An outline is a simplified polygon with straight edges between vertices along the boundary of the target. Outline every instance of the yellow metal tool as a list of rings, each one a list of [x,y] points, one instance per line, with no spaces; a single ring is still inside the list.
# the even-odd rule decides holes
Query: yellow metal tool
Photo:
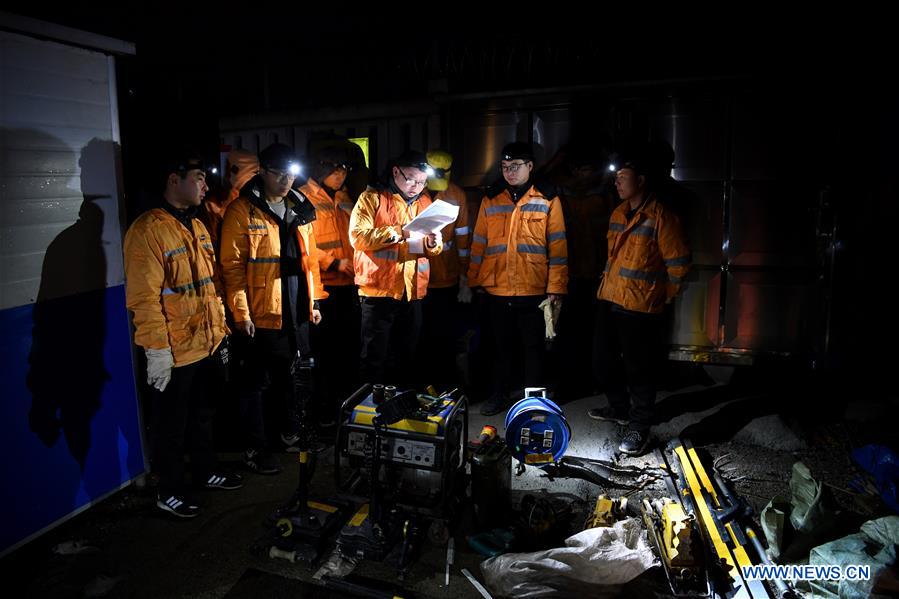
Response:
[[[606,527],[610,527],[617,521],[626,517],[627,498],[623,497],[615,499],[604,495],[598,495],[593,514],[588,517],[585,528]]]
[[[730,520],[737,506],[726,505],[721,501],[720,494],[713,481],[708,475],[695,449],[687,442],[675,440],[669,446],[678,460],[685,485],[681,492],[690,497],[695,508],[700,527],[712,550],[714,557],[719,560],[729,579],[732,589],[726,596],[730,598],[756,598],[771,597],[766,587],[759,581],[748,581],[743,578],[741,567],[753,565],[744,547],[748,542],[738,527]]]

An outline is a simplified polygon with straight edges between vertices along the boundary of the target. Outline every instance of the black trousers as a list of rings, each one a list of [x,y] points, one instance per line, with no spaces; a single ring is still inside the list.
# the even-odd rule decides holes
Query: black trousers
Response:
[[[544,373],[545,351],[545,327],[543,313],[537,306],[546,296],[531,296],[513,297],[491,296],[489,300],[491,323],[494,334],[495,353],[493,367],[494,393],[505,395],[522,387],[545,386]],[[513,366],[518,364],[519,350],[523,358],[523,371],[521,376],[513,375]]]
[[[422,327],[421,340],[427,351],[419,352],[419,371],[423,373],[424,383],[435,385],[441,392],[459,384],[458,368],[456,364],[458,323],[458,285],[446,288],[430,288],[422,303]]]
[[[361,304],[361,331],[360,380],[364,383],[377,383],[407,387],[421,385],[421,376],[416,371],[414,360],[418,346],[422,320],[421,300],[409,301],[383,297],[363,297]]]
[[[662,365],[664,321],[664,314],[648,314],[625,311],[606,301],[600,301],[596,312],[594,342],[594,374],[609,401],[611,407],[623,414],[628,412],[631,430],[647,431],[652,424],[658,379]]]
[[[296,432],[290,418],[296,408],[292,400],[293,381],[290,369],[298,351],[304,356],[311,356],[309,336],[309,324],[308,320],[294,330],[290,322],[280,329],[268,329],[256,328],[254,338],[241,337],[238,352],[240,361],[239,376],[239,406],[245,446],[250,449],[262,450],[267,446],[263,392],[271,388],[269,396],[273,401],[271,412],[275,414],[276,426],[287,433]]]
[[[333,418],[340,403],[358,388],[360,331],[361,311],[358,290],[353,284],[342,286],[325,286],[330,297],[320,302],[322,317],[321,324],[311,327],[311,344],[315,354],[317,391],[319,401],[319,420]]]
[[[215,411],[210,398],[216,396],[221,389],[224,378],[224,367],[212,356],[197,362],[172,369],[171,379],[162,393],[151,387],[151,395],[154,407],[154,467],[159,477],[158,494],[164,498],[174,494],[181,495],[185,490],[185,473],[184,460],[185,448],[189,446],[194,482],[204,481],[216,466],[213,444],[213,431],[212,424]]]

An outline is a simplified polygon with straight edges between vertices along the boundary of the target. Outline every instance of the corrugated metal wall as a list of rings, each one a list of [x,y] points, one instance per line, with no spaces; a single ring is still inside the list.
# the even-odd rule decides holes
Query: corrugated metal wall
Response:
[[[0,32],[0,327],[4,332],[0,353],[0,384],[4,388],[0,420],[0,451],[5,457],[0,473],[7,490],[1,503],[0,553],[111,492],[145,471],[133,374],[129,325],[124,302],[120,181],[114,59],[106,54],[7,32]]]
[[[3,88],[0,94],[3,134],[3,185],[0,189],[1,243],[0,309],[36,302],[42,263],[46,249],[59,234],[76,221],[86,197],[103,213],[104,248],[107,287],[124,283],[121,247],[112,112],[110,103],[109,58],[103,54],[10,34],[0,34],[3,47]],[[72,291],[84,290],[84,282],[72,280]]]
[[[253,124],[251,118],[222,119],[221,130],[223,143],[232,147],[257,152],[275,142],[284,143],[294,148],[297,153],[304,158],[311,140],[332,135],[369,138],[370,168],[379,174],[390,159],[395,157],[408,148],[424,150],[440,146],[439,111],[436,105],[404,107],[399,104],[381,110],[373,109],[360,110],[356,115],[351,111],[332,111],[321,116],[322,121],[306,122],[315,116],[301,113],[267,116],[267,120],[275,121],[281,124]]]
[[[784,156],[785,151],[805,156],[811,174],[826,143],[826,128],[817,126],[824,119],[797,99],[798,106],[786,106],[786,100],[752,88],[732,90],[725,86],[710,93],[685,87],[662,95],[655,89],[614,91],[585,98],[560,93],[528,96],[445,99],[443,105],[381,108],[374,105],[357,107],[370,117],[375,165],[380,171],[389,159],[407,147],[424,149],[442,146],[457,155],[452,179],[477,195],[476,189],[500,179],[498,153],[505,144],[517,140],[533,141],[538,167],[552,158],[561,147],[577,137],[602,143],[604,138],[634,142],[666,141],[676,152],[673,175],[682,191],[676,202],[686,221],[695,263],[682,296],[677,300],[670,342],[674,359],[747,363],[757,355],[800,356],[806,358],[819,349],[819,311],[815,228],[820,183],[814,180],[795,181],[782,166],[797,163],[797,156]],[[309,135],[322,130],[344,135],[354,124],[334,109],[333,120],[316,123],[313,112],[271,117],[286,124],[276,131],[293,129],[295,148],[302,153]],[[274,127],[253,126],[253,117],[235,118],[240,130],[223,123],[224,140],[234,146],[255,149],[247,140],[275,141]],[[304,124],[290,126],[291,118]]]

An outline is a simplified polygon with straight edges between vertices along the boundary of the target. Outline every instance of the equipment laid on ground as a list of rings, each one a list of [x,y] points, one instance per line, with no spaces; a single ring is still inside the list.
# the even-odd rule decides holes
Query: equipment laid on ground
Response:
[[[644,497],[641,506],[642,517],[650,539],[656,550],[673,594],[681,597],[698,596],[709,597],[712,589],[709,577],[710,562],[703,533],[696,520],[696,510],[691,493],[686,489],[683,476],[677,477],[660,448],[654,452],[658,459],[669,496],[651,500]]]
[[[708,564],[701,534],[695,524],[694,516],[685,512],[682,504],[675,500],[666,497],[652,501],[644,498],[642,504],[643,521],[661,562],[670,586],[675,596],[710,596],[711,590],[707,572]]]
[[[463,575],[467,578],[472,585],[481,595],[485,599],[492,599],[492,597],[483,585],[464,567],[461,571]]]
[[[773,563],[768,556],[757,535],[752,527],[746,525],[745,532],[747,537],[753,546],[761,562],[766,565],[772,565]],[[777,597],[780,599],[791,599],[797,596],[789,587],[785,581],[778,579],[774,579],[773,582],[777,590]]]
[[[597,498],[593,513],[589,515],[585,524],[585,528],[606,527],[611,527],[614,523],[627,517],[627,497],[622,497],[615,499],[601,494]]]
[[[468,537],[467,540],[469,547],[479,554],[486,557],[493,557],[511,550],[515,541],[515,533],[513,529],[509,528],[498,528],[490,531],[479,533]]]
[[[386,510],[376,521],[372,514],[372,503],[366,503],[361,505],[357,511],[342,528],[337,539],[337,546],[343,556],[359,560],[385,561],[393,551],[393,562],[399,573],[404,572],[408,564],[409,548],[418,543],[418,527],[415,521],[395,509]],[[396,552],[402,541],[402,555]]]
[[[626,489],[632,494],[661,477],[660,473],[649,469],[631,466],[620,466],[612,462],[564,455],[571,440],[571,430],[561,408],[546,397],[546,388],[526,388],[525,397],[510,408],[505,418],[505,438],[512,455],[518,462],[515,474],[522,475],[527,465],[537,467],[551,480],[555,478],[578,478],[602,487],[614,487]]]
[[[349,398],[342,406],[336,446],[335,477],[338,490],[354,494],[364,481],[384,491],[384,500],[406,511],[430,517],[448,519],[453,496],[461,489],[460,474],[464,474],[468,419],[468,399],[456,390],[436,397],[411,391],[394,392],[391,398],[389,389],[384,400],[376,404],[374,392]],[[385,468],[374,477],[376,461]],[[344,477],[344,470],[349,470],[349,476]]]
[[[330,539],[343,524],[352,512],[352,503],[332,499],[324,500],[309,500],[309,485],[315,471],[317,452],[320,448],[314,428],[309,422],[308,405],[312,397],[313,363],[311,359],[303,359],[298,352],[290,371],[293,384],[290,390],[289,419],[297,435],[297,488],[287,503],[275,510],[266,521],[272,532],[254,543],[253,550],[275,557],[303,562],[311,566],[319,559]]]
[[[345,401],[341,408],[335,455],[335,484],[342,495],[362,505],[341,531],[337,543],[342,555],[394,563],[401,579],[409,566],[426,523],[428,538],[437,543],[445,543],[449,538],[448,525],[453,517],[457,495],[464,491],[465,451],[467,443],[467,398],[455,390],[441,395],[417,393],[413,390],[397,390],[392,387],[366,385]]]
[[[299,510],[295,504],[281,507],[272,514],[267,521],[273,532],[255,544],[258,551],[268,551],[269,556],[282,558],[304,563],[309,566],[313,566],[327,549],[330,541],[352,512],[352,507],[349,503],[332,499],[318,501],[307,500],[305,510]]]
[[[557,462],[564,455],[571,437],[571,430],[560,407],[546,397],[546,388],[525,388],[525,397],[510,408],[505,418],[506,444],[523,469],[525,464],[539,466]]]
[[[754,565],[747,552],[747,546],[754,545],[752,531],[747,532],[742,522],[748,520],[751,510],[746,502],[731,490],[726,480],[717,472],[709,475],[698,454],[689,441],[676,439],[669,443],[668,450],[674,454],[678,468],[677,486],[680,492],[675,495],[683,500],[682,510],[675,508],[676,502],[651,506],[662,523],[662,543],[668,543],[676,531],[681,536],[691,518],[700,532],[706,549],[706,558],[702,560],[708,572],[711,591],[727,598],[754,599],[772,596],[762,581],[745,579],[741,568]],[[675,564],[675,559],[695,557],[696,544],[690,543],[690,554],[679,553],[668,563]],[[783,591],[786,585],[778,584],[778,596],[785,596],[789,591]],[[673,541],[670,548],[664,544],[660,551],[679,548]],[[760,543],[754,549],[763,556]],[[644,504],[644,518],[648,511]]]
[[[471,456],[469,461],[471,470],[471,497],[474,509],[477,528],[481,530],[498,526],[508,520],[509,512],[509,497],[511,488],[512,456],[506,444],[496,436],[496,429],[491,426],[485,426],[480,436],[479,443],[470,445]]]

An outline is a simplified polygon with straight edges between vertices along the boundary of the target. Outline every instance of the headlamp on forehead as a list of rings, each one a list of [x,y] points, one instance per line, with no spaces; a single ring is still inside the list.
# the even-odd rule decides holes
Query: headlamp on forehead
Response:
[[[531,144],[524,142],[514,142],[506,145],[502,150],[501,155],[501,159],[507,161],[515,160],[534,161],[534,152]]]
[[[432,191],[438,192],[448,190],[453,158],[451,154],[443,150],[431,150],[426,154],[427,160],[428,188]]]
[[[433,172],[433,168],[426,163],[411,163],[409,164],[395,164],[396,168],[409,169],[416,169],[426,173],[431,178],[431,172]]]
[[[318,163],[325,167],[329,168],[333,171],[342,169],[348,172],[352,172],[354,166],[345,162],[337,162],[328,160],[324,160]]]
[[[608,171],[611,172],[615,172],[619,169],[617,169],[617,165],[614,163],[610,163],[608,166]]]
[[[427,172],[428,167],[429,167],[427,159],[424,153],[417,151],[411,150],[403,153],[394,161],[394,165],[401,168],[412,168]]]
[[[259,163],[261,168],[271,171],[279,171],[292,176],[297,176],[300,172],[300,164],[292,148],[284,144],[274,143],[263,150],[259,155]]]

